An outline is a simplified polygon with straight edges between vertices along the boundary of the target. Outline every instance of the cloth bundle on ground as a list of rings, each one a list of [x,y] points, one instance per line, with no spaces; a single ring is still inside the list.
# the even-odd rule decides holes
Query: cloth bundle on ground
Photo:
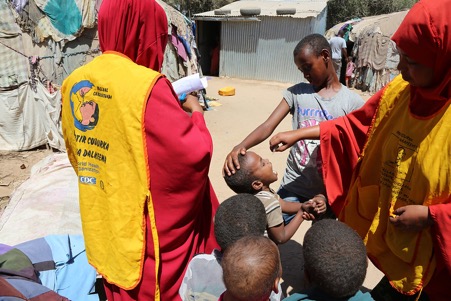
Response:
[[[94,268],[88,264],[82,235],[51,235],[22,243],[15,246],[0,244],[0,300],[30,300],[37,301],[41,300],[52,301],[60,300],[99,301],[99,295],[95,292],[96,272]]]

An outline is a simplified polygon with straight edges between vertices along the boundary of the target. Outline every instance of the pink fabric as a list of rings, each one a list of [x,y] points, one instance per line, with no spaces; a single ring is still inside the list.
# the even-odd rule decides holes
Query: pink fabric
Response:
[[[347,77],[351,77],[355,68],[355,64],[352,62],[348,62],[347,64],[346,71],[346,75]]]

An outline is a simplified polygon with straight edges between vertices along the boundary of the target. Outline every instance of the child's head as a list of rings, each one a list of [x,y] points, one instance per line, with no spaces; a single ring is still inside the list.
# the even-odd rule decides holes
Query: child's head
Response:
[[[238,194],[223,201],[218,208],[214,220],[214,230],[216,239],[222,251],[226,250],[228,246],[244,236],[253,235],[258,236],[263,235],[267,224],[265,209],[263,204],[258,198],[251,194]]]
[[[259,191],[266,189],[269,189],[269,185],[278,180],[277,174],[272,167],[272,163],[267,159],[263,159],[258,155],[251,151],[247,151],[245,155],[238,154],[238,158],[240,167],[235,173],[230,176],[225,175],[225,180],[228,186],[236,193],[250,193],[254,194]]]
[[[310,229],[306,232],[303,245],[304,263],[305,274],[312,286],[320,289],[331,297],[336,298],[348,297],[353,295],[358,291],[364,280],[366,275],[367,265],[366,249],[361,238],[355,231],[345,224],[339,221],[331,219],[325,219],[314,223]]]
[[[353,62],[353,57],[352,56],[348,56],[347,58],[347,62]]]
[[[332,61],[332,52],[329,43],[325,37],[319,34],[312,34],[305,37],[298,43],[293,52],[294,61],[299,70],[303,73],[304,77],[315,87],[323,87],[329,78],[334,78],[335,70]]]
[[[278,285],[281,275],[281,263],[278,248],[271,240],[263,236],[248,236],[240,239],[230,246],[225,252],[222,261],[223,275],[224,283],[227,289],[226,293],[234,300],[259,301],[268,300],[272,291],[277,293]]]

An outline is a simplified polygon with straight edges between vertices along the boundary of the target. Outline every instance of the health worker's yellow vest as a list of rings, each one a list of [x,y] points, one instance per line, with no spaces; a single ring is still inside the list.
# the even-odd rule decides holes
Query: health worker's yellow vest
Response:
[[[451,168],[449,155],[451,151],[451,117],[450,100],[436,115],[426,118],[419,118],[412,115],[409,111],[410,87],[399,75],[386,88],[372,126],[367,144],[360,159],[360,166],[356,169],[344,209],[338,218],[358,231],[366,244],[368,255],[373,262],[387,277],[394,288],[405,294],[411,295],[422,289],[430,280],[436,266],[430,229],[428,228],[420,232],[409,232],[394,227],[389,221],[389,217],[395,209],[408,205],[432,205],[445,202],[449,199],[450,191]]]
[[[81,218],[88,260],[107,281],[125,289],[133,289],[139,282],[142,274],[145,245],[145,208],[147,204],[155,250],[156,272],[159,262],[158,238],[149,186],[150,173],[148,169],[144,127],[144,116],[147,100],[155,83],[162,75],[157,72],[136,64],[126,57],[116,52],[107,52],[97,57],[91,62],[73,72],[64,82],[62,88],[63,102],[62,117],[63,131],[69,159],[78,176]],[[157,298],[159,293],[157,283],[156,292]]]

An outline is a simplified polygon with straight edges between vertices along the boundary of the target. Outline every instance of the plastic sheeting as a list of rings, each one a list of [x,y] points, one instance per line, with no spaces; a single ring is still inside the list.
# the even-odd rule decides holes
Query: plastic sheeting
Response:
[[[13,194],[9,203],[4,212],[0,218],[0,241],[5,244],[10,245],[15,245],[19,243],[53,234],[82,234],[78,197],[78,184],[77,177],[65,153],[53,154],[45,158],[32,167],[30,178],[19,186]]]
[[[172,82],[181,78],[187,76],[197,73],[202,73],[198,64],[197,47],[192,29],[192,21],[191,21],[178,11],[161,0],[157,0],[157,3],[160,4],[165,11],[168,21],[168,31],[169,37],[165,52],[165,55],[161,72]],[[173,38],[179,41],[182,39],[186,42],[187,50],[189,53],[189,58],[184,59],[178,54],[177,50],[171,42]]]
[[[402,11],[389,14],[365,17],[361,19],[350,20],[336,25],[330,29],[325,34],[326,37],[330,37],[337,33],[339,29],[348,24],[352,24],[352,29],[349,35],[349,41],[354,42],[353,52],[352,55],[355,59],[356,67],[355,72],[356,76],[352,83],[356,88],[373,93],[379,90],[395,77],[399,73],[396,68],[399,61],[399,56],[394,43],[390,38],[397,29],[404,18],[408,11]]]
[[[82,32],[83,28],[91,28],[95,26],[97,13],[96,9],[98,5],[97,1],[87,0],[68,0],[64,1],[54,0],[29,0],[27,3],[23,2],[15,1],[13,5],[18,14],[22,24],[24,31],[31,32],[35,42],[42,42],[49,37],[58,42],[64,40],[74,40]],[[31,20],[34,22],[29,22]]]
[[[24,82],[28,81],[28,58],[22,54],[24,48],[22,40],[20,27],[15,23],[15,19],[9,5],[4,1],[0,1],[0,82],[0,88],[3,89],[8,88],[12,86],[16,87]]]
[[[29,84],[25,84],[14,90],[0,92],[0,150],[13,151],[17,151],[28,150],[48,143],[53,148],[61,150],[65,150],[65,146],[60,126],[61,102],[61,95],[59,91],[52,94],[38,81],[35,92]]]

